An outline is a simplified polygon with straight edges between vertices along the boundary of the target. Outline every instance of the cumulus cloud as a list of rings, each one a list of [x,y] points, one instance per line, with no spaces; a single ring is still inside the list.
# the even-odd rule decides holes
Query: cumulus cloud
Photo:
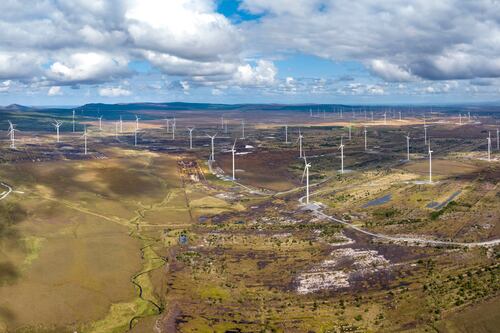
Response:
[[[128,90],[121,87],[104,87],[99,89],[99,95],[105,97],[116,97],[127,96],[131,95],[131,91]]]
[[[254,68],[248,64],[240,66],[238,68],[234,78],[237,84],[244,86],[256,86],[269,85],[274,83],[277,72],[277,70],[273,62],[265,60],[259,60]]]
[[[486,0],[466,2],[460,0],[438,1],[416,1],[410,2],[399,0],[376,2],[369,0],[299,0],[291,2],[284,0],[267,1],[263,0],[242,0],[241,8],[255,14],[262,15],[261,19],[244,24],[248,39],[258,42],[256,49],[262,52],[273,52],[277,49],[285,52],[293,50],[335,60],[357,60],[363,62],[377,75],[388,81],[407,81],[412,79],[412,75],[425,79],[435,80],[500,77],[500,14],[500,2]]]
[[[53,86],[51,87],[50,87],[47,93],[48,96],[54,96],[61,95],[63,94],[62,90],[60,86]]]

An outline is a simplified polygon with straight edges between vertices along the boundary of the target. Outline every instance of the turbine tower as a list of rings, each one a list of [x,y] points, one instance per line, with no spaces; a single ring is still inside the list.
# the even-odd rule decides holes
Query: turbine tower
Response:
[[[488,162],[491,162],[491,134],[489,131],[489,136],[487,137],[488,153]]]
[[[309,187],[309,169],[311,166],[311,164],[307,162],[306,156],[304,154],[304,164],[305,162],[304,170],[302,175],[301,184],[303,181],[305,176],[306,182],[306,204],[309,204],[309,198],[310,194]]]
[[[189,128],[189,127],[187,128],[189,132],[189,142],[190,142],[189,146],[190,148],[188,149],[192,149],[193,148],[192,143],[192,133],[195,128],[193,127]]]
[[[172,133],[172,140],[175,140],[175,136],[176,122],[175,117],[174,117],[171,125]]]
[[[212,136],[208,135],[207,135],[211,140],[211,154],[209,160],[211,161],[215,161],[214,146],[214,140],[217,135],[217,133]]]
[[[427,130],[428,124],[427,126],[426,121],[424,117],[424,144],[427,144]]]
[[[368,128],[364,127],[364,149],[366,152],[367,148],[367,129]]]
[[[338,149],[339,150],[341,151],[341,174],[344,174],[344,151],[343,136],[341,136],[341,143]]]
[[[15,132],[19,130],[15,129],[15,126],[9,119],[8,124],[9,122],[9,127],[8,134],[10,137],[11,143],[10,147],[11,149],[15,149]]]
[[[388,124],[387,123],[387,115],[385,111],[384,113],[384,125]]]
[[[235,139],[234,143],[231,150],[232,154],[232,180],[234,181],[236,180],[235,175],[235,155],[236,151],[235,147],[237,139]]]
[[[103,116],[102,115],[98,117],[99,121],[99,130],[102,131],[102,120]]]
[[[409,132],[406,137],[407,145],[407,161],[410,161],[410,137]]]
[[[289,143],[288,138],[288,125],[285,125],[285,143],[289,144],[287,143]]]
[[[55,120],[53,124],[54,128],[55,126],[56,132],[56,140],[58,144],[60,142],[59,129],[62,124],[62,121],[56,120]]]
[[[117,140],[118,138],[118,132],[119,122],[115,122],[115,136]]]
[[[84,128],[84,132],[82,136],[84,139],[84,155],[87,155],[87,140],[88,136],[86,126]]]
[[[301,133],[300,128],[299,131],[299,135],[297,141],[299,144],[299,158],[302,158],[303,156],[302,146],[303,136]]]
[[[75,111],[73,108],[72,113],[72,132],[75,133]]]
[[[120,133],[123,133],[123,122],[121,114],[120,117],[119,121],[120,125]]]
[[[137,137],[139,130],[137,127],[134,131],[134,146],[137,146]]]
[[[353,124],[349,123],[348,130],[348,139],[351,140],[352,125]]]
[[[166,121],[167,125],[166,130],[167,128],[167,133],[171,132],[170,131],[170,119],[166,118],[167,119],[163,119]]]
[[[500,134],[499,128],[497,128],[496,131],[497,136],[496,137],[497,146],[497,150],[500,150],[500,138],[499,134]]]
[[[428,149],[429,159],[429,183],[432,183],[432,155],[433,151],[431,150],[430,143],[430,139],[429,141]]]

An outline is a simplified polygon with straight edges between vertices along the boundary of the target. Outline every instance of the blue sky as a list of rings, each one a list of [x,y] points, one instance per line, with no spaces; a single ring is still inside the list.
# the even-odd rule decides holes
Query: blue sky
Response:
[[[261,102],[280,103],[324,103],[383,104],[438,103],[500,101],[500,46],[497,39],[500,34],[500,6],[498,2],[482,1],[471,3],[455,0],[440,2],[422,0],[410,3],[397,0],[379,3],[367,0],[350,1],[346,0],[243,0],[239,1],[221,0],[111,0],[106,2],[77,0],[46,0],[33,7],[22,0],[0,3],[0,20],[3,30],[0,40],[0,105],[15,103],[30,105],[76,105],[91,102],[183,101],[229,103]]]

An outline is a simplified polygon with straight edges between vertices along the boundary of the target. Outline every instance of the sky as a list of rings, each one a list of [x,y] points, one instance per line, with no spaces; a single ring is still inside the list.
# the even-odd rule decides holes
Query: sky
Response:
[[[168,102],[173,101],[227,103],[338,103],[361,104],[471,103],[500,101],[500,0],[416,0],[412,1],[394,0],[375,1],[369,0],[141,0],[1,0],[0,8],[0,106],[15,103],[26,105],[78,105],[93,102],[113,103],[136,102]]]

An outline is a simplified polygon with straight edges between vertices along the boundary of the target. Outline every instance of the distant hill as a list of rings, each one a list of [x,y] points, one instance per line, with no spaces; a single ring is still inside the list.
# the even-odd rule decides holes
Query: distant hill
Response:
[[[18,104],[10,104],[10,105],[2,107],[0,107],[0,109],[8,111],[28,111],[33,109],[33,108],[26,106],[25,106]]]

